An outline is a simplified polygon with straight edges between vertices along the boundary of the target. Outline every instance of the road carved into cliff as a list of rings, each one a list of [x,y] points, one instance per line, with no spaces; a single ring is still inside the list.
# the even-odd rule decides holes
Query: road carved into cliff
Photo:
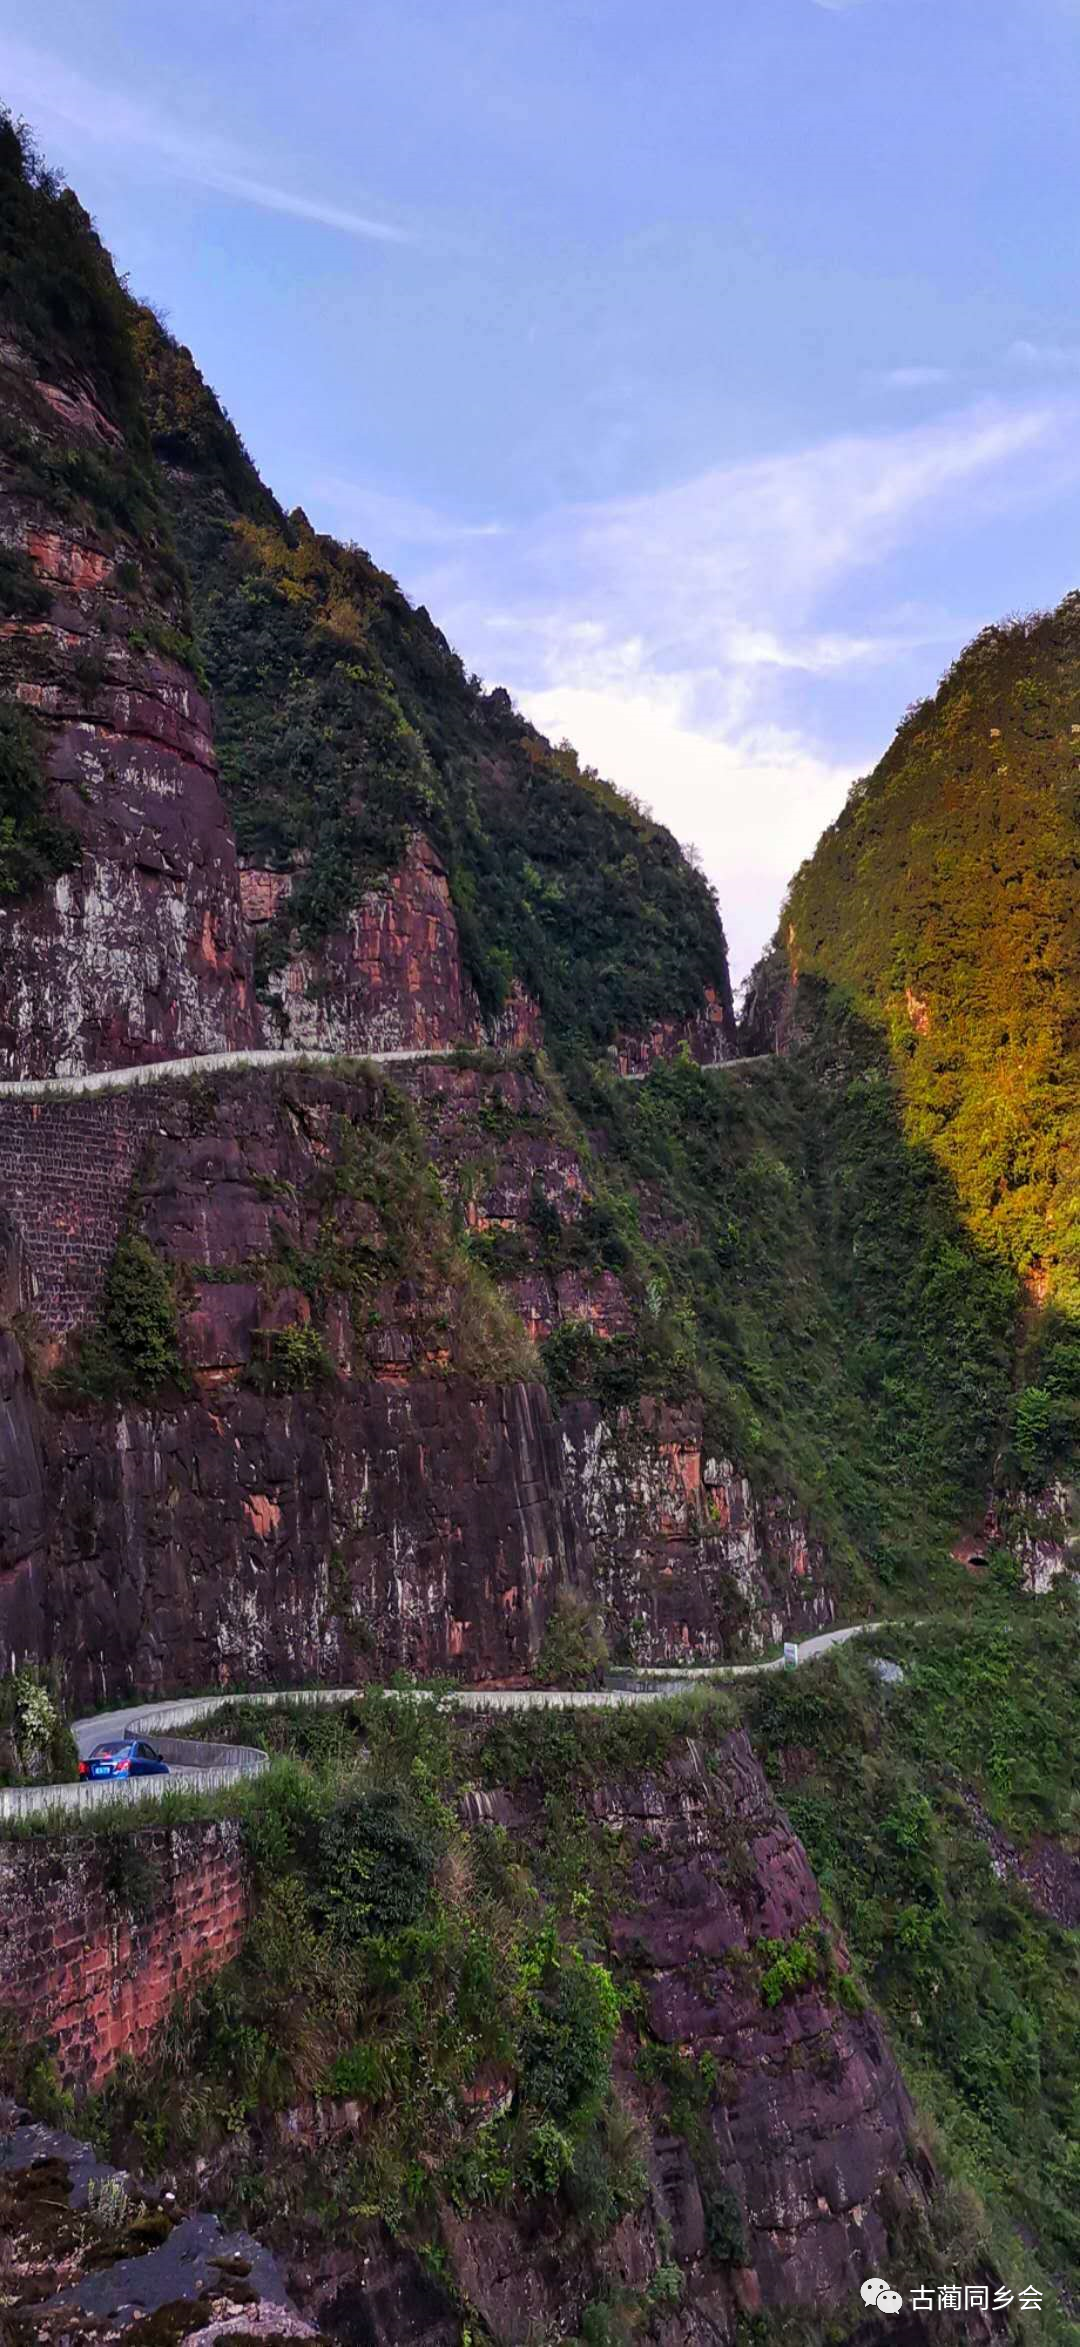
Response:
[[[163,1753],[174,1774],[132,1781],[110,1780],[0,1789],[0,1818],[63,1808],[84,1809],[132,1798],[161,1797],[170,1790],[222,1790],[268,1766],[266,1755],[251,1747],[217,1745],[203,1747],[186,1741]],[[784,1669],[783,1656],[745,1663],[694,1669],[659,1669],[640,1673],[651,1684],[593,1690],[466,1688],[438,1695],[422,1688],[384,1690],[398,1700],[440,1700],[463,1710],[593,1709],[661,1701],[686,1690]],[[81,1760],[100,1742],[132,1735],[154,1737],[159,1749],[171,1742],[166,1731],[209,1717],[232,1699],[267,1707],[280,1703],[342,1704],[365,1692],[364,1687],[351,1686],[217,1695],[163,1700],[134,1712],[124,1707],[75,1720],[72,1727]],[[816,1659],[855,1638],[890,1628],[913,1628],[919,1624],[871,1620],[813,1635],[798,1646],[799,1665]],[[214,1758],[196,1761],[200,1750]]]
[[[348,1053],[312,1047],[289,1050],[257,1049],[216,1052],[87,1073],[0,1081],[0,1099],[56,1096],[125,1089],[208,1073],[340,1062],[345,1059],[379,1064],[453,1058],[461,1045],[441,1049],[416,1047]]]
[[[445,1047],[410,1047],[348,1051],[310,1047],[290,1049],[253,1049],[215,1052],[83,1073],[0,1080],[0,1098],[42,1098],[120,1090],[211,1073],[351,1062],[382,1064],[453,1060],[460,1050],[474,1047],[457,1044]],[[760,1054],[701,1064],[710,1072],[730,1072],[761,1063],[774,1055]],[[644,1082],[652,1069],[625,1072],[623,1081]]]

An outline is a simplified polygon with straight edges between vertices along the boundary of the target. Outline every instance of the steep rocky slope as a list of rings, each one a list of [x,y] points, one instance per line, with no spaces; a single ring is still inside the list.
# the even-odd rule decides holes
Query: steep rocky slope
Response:
[[[794,963],[762,974],[750,1020],[781,1053],[738,1069],[723,934],[710,893],[663,830],[477,682],[374,562],[279,509],[189,356],[123,294],[84,214],[0,130],[0,1052],[6,1074],[42,1075],[259,1045],[333,1048],[338,1062],[187,1074],[128,1091],[0,1099],[0,1651],[48,1663],[79,1701],[205,1685],[384,1680],[395,1668],[526,1679],[569,1617],[625,1660],[709,1659],[896,1598],[911,1611],[1042,1568],[1038,1526],[984,1505],[1003,1446],[1054,1518],[1052,1559],[1067,1555],[1068,1457],[1080,1392],[1073,1310],[1073,611],[977,645],[798,877],[789,914]],[[368,1696],[325,1748],[308,1715],[245,1824],[256,1924],[237,1964],[174,2022],[156,2068],[118,2079],[99,2123],[277,2234],[298,2295],[333,2337],[428,2347],[573,2335],[588,2347],[745,2347],[793,2318],[799,2338],[868,2339],[854,2290],[873,2265],[907,2280],[996,2270],[980,2214],[943,2190],[868,1987],[947,2132],[950,2167],[1006,2203],[1014,2141],[1047,2186],[1017,2197],[1067,2308],[1075,2250],[1074,1653],[1065,1602],[1042,1649],[997,1621],[953,1700],[954,1626],[923,1679],[828,1681],[822,1709],[782,1680],[756,1706],[754,1734],[826,1881],[831,1909],[735,1718],[721,1705],[452,1737],[444,1715]],[[104,1887],[119,1917],[147,1891],[138,1848],[119,1842]],[[989,1584],[948,1558],[960,1530],[1003,1551]],[[363,1052],[441,1050],[383,1074]]]
[[[196,1081],[117,1097],[0,1103],[7,1309],[1,1608],[10,1646],[70,1659],[81,1689],[346,1666],[449,1662],[462,1671],[528,1669],[556,1588],[570,1582],[605,1613],[614,1644],[641,1659],[717,1655],[879,1600],[883,1587],[941,1581],[958,1529],[980,1521],[1010,1398],[1015,1272],[970,1226],[962,1189],[903,1113],[874,1025],[803,977],[797,1054],[725,1076],[734,1036],[722,930],[709,891],[662,829],[470,678],[435,627],[369,559],[281,512],[188,355],[122,292],[86,218],[8,131],[3,133],[5,366],[0,775],[8,809],[0,874],[0,1003],[9,1002],[7,1068],[26,1075],[257,1042],[340,1047],[341,1074]],[[354,1054],[412,1047],[457,1052],[375,1086]]]
[[[1000,1577],[979,1591],[968,1621],[890,1633],[878,1656],[849,1649],[810,1672],[758,1682],[747,1703],[747,1728],[814,1866],[826,1904],[839,1920],[922,2110],[936,2121],[938,2154],[983,2200],[991,2252],[1010,2276],[1040,2277],[1047,2321],[1080,2317],[1080,2239],[1075,2182],[1080,2151],[1080,2105],[1074,2092],[1080,2031],[1080,1864],[1075,1827],[1080,1750],[1080,1661],[1075,1594],[1061,1584],[1036,1607],[1015,1600]],[[882,1653],[893,1667],[880,1677]]]
[[[14,132],[0,128],[5,293],[0,366],[0,588],[5,614],[0,631],[4,845],[0,890],[0,1064],[6,1074],[55,1073],[251,1043],[257,1032],[249,946],[241,914],[235,846],[216,783],[208,706],[196,680],[183,573],[174,551],[139,405],[123,302],[109,264],[72,198],[27,178]]]
[[[481,1018],[506,1042],[539,1039],[538,1004],[549,1040],[622,1041],[636,1065],[686,1039],[701,1058],[720,1059],[733,1048],[733,1021],[723,933],[706,883],[688,865],[668,833],[578,761],[567,743],[555,751],[498,691],[485,694],[435,626],[361,550],[315,534],[300,511],[286,517],[265,488],[191,359],[143,312],[134,323],[148,411],[178,540],[189,566],[197,637],[214,693],[222,777],[248,873],[248,903],[259,905],[259,973],[272,1024],[294,1039],[351,1048],[378,1041],[476,1041]],[[374,1027],[365,1006],[377,925],[412,915],[421,1003],[377,1004]],[[463,967],[445,985],[424,922],[457,930]]]
[[[793,970],[813,970],[850,987],[888,1023],[902,1075],[910,1134],[933,1149],[949,1172],[971,1229],[1023,1275],[1035,1299],[1080,1305],[1080,951],[1074,908],[1080,853],[1080,596],[1071,596],[1055,612],[986,629],[949,671],[934,698],[910,710],[880,768],[854,787],[845,810],[793,883],[783,930]]]
[[[9,996],[0,1002],[9,1073],[46,1073],[278,1039],[349,1049],[540,1039],[540,1004],[553,1031],[618,1044],[642,1062],[684,1037],[711,1059],[732,1051],[734,1030],[723,933],[711,894],[664,830],[521,720],[505,693],[483,694],[433,625],[370,560],[282,514],[190,360],[122,291],[87,219],[7,125],[0,134],[2,373],[0,392],[2,662],[4,786],[11,829],[2,883]],[[241,905],[234,824],[245,864]]]
[[[885,2037],[827,1923],[807,1862],[742,1733],[717,1699],[635,1715],[514,1720],[468,1729],[371,1698],[347,1722],[321,1721],[324,1778],[281,1797],[271,1782],[249,1837],[259,1876],[257,1923],[247,1952],[173,2029],[160,2065],[116,2080],[101,2111],[119,2149],[147,2117],[185,2192],[197,2172],[202,2198],[256,2224],[287,2253],[292,2294],[329,2335],[403,2346],[479,2336],[518,2347],[540,2338],[702,2347],[735,2339],[746,2316],[797,2310],[846,2334],[858,2320],[857,2286],[866,2270],[974,2271],[978,2252],[958,2235]],[[350,1790],[348,1750],[358,1734],[368,1751],[364,1794]],[[273,1737],[307,1736],[302,1719],[262,1715]],[[350,1836],[360,1834],[365,1863],[342,1866]]]
[[[556,1591],[569,1583],[602,1604],[614,1643],[644,1659],[723,1653],[739,1631],[759,1640],[832,1614],[823,1544],[809,1537],[793,1493],[752,1488],[728,1454],[709,1451],[704,1400],[647,1299],[648,1265],[636,1258],[537,1073],[495,1063],[489,1068],[418,1065],[410,1079],[418,1104],[373,1072],[234,1075],[58,1104],[10,1104],[5,1116],[10,1198],[27,1219],[28,1251],[11,1256],[11,1296],[74,1334],[39,1396],[9,1334],[1,1623],[7,1647],[63,1660],[80,1701],[106,1691],[384,1674],[400,1665],[496,1677],[528,1672]],[[597,1356],[578,1372],[558,1362],[567,1340]],[[555,1348],[546,1369],[521,1322]],[[88,1167],[111,1169],[88,1197]]]

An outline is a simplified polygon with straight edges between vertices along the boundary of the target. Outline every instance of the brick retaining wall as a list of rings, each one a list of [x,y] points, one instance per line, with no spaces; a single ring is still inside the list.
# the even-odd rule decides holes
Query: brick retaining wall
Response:
[[[124,1836],[69,1836],[0,1844],[0,2004],[18,2017],[24,2041],[48,2040],[63,2080],[81,2086],[98,2087],[123,2054],[145,2055],[176,1999],[229,1962],[241,1948],[250,1917],[250,1891],[238,1822],[223,1820],[141,1830]]]
[[[50,1337],[60,1337],[91,1314],[119,1233],[136,1164],[149,1135],[162,1128],[162,1103],[146,1093],[134,1090],[44,1101],[3,1101],[0,1105],[0,1201],[20,1234],[33,1278],[32,1308]]]

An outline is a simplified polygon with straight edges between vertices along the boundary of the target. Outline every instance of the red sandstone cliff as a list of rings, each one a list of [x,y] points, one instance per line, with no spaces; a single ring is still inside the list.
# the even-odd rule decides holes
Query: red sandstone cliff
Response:
[[[446,872],[428,841],[419,833],[411,835],[404,864],[382,886],[365,892],[342,928],[332,931],[319,947],[304,950],[294,933],[286,966],[268,978],[267,1040],[291,1047],[329,1049],[345,1053],[443,1049],[492,1041],[513,1049],[543,1041],[539,1009],[516,986],[502,1014],[489,1028],[462,967],[460,943]],[[279,916],[292,895],[293,874],[249,867],[241,871],[241,899],[246,919],[256,931]]]
[[[455,2347],[463,2331],[454,2292],[506,2347],[576,2330],[586,2305],[622,2288],[644,2294],[661,2267],[680,2275],[677,2312],[658,2303],[655,2336],[666,2347],[731,2347],[746,2313],[805,2309],[841,2337],[864,2274],[895,2269],[905,2237],[917,2236],[938,2181],[916,2137],[911,2105],[878,2017],[842,1991],[847,1953],[829,1931],[806,1855],[740,1731],[708,1747],[680,1740],[656,1769],[601,1774],[591,1785],[587,1805],[617,1859],[619,1891],[599,1930],[604,1954],[637,1989],[616,2048],[615,2090],[643,2154],[647,2189],[606,2238],[597,2238],[552,2197],[460,2214],[443,2198],[436,2218],[444,2292],[407,2244],[352,2209],[346,2230],[304,2216],[317,2165],[322,2209],[366,2140],[366,2106],[325,2091],[307,2106],[253,2116],[176,2181],[212,2206],[241,2162],[272,2166],[294,2209],[288,2239],[292,2292],[331,2337],[361,2337],[382,2347]],[[1,1863],[0,1989],[29,2032],[50,2032],[63,2078],[77,2086],[101,2082],[125,2052],[150,2061],[173,1995],[231,1962],[243,1942],[251,1892],[235,1824],[145,1831],[139,1848],[152,1888],[131,1913],[95,1841],[15,1845]],[[543,1847],[547,1819],[541,1790],[525,1779],[511,1790],[463,1791],[458,1810],[467,1833],[507,1832],[524,1852]],[[769,2006],[762,1995],[763,1964],[792,1941],[815,1948],[817,1974]],[[448,2117],[464,2142],[491,2098],[480,2077]]]
[[[259,1034],[232,832],[216,784],[208,706],[183,655],[181,590],[162,537],[109,517],[108,498],[130,461],[123,437],[86,383],[50,380],[9,341],[0,356],[0,545],[22,555],[45,594],[45,606],[0,621],[0,691],[39,720],[51,807],[78,838],[79,860],[21,905],[0,904],[0,1073],[14,1075],[66,1073],[251,1044]],[[95,494],[59,494],[55,485],[85,474]]]
[[[533,1190],[559,1203],[569,1228],[589,1196],[586,1171],[550,1123],[546,1093],[534,1076],[421,1063],[411,1077],[439,1172],[436,1188],[397,1087],[282,1071],[43,1103],[9,1102],[0,1114],[0,1173],[9,1203],[10,1308],[29,1308],[51,1342],[93,1317],[119,1229],[131,1217],[176,1278],[180,1343],[191,1387],[152,1406],[44,1408],[34,1396],[13,1334],[0,1351],[0,1647],[65,1660],[78,1700],[212,1683],[288,1683],[386,1674],[398,1665],[500,1679],[528,1672],[556,1589],[569,1583],[596,1595],[619,1647],[644,1662],[722,1657],[738,1632],[763,1641],[831,1618],[827,1564],[789,1506],[754,1493],[732,1463],[707,1451],[699,1402],[605,1410],[584,1397],[556,1408],[526,1359],[512,1359],[447,1216],[464,1175],[487,1160],[475,1213],[526,1252],[537,1245]],[[626,1281],[608,1271],[524,1272],[510,1265],[507,1301],[534,1286],[543,1327],[581,1319],[603,1333],[634,1324]],[[278,1334],[307,1328],[323,1348],[323,1373],[292,1391],[273,1391]]]

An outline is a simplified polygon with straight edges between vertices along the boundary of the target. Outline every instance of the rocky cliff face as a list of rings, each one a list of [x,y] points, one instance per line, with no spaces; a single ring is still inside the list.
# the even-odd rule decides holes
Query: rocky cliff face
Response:
[[[362,1457],[383,1545],[403,1544],[404,1572],[343,1546],[377,1656],[517,1671],[560,1575],[598,1593],[622,1650],[645,1661],[701,1656],[831,1618],[836,1590],[917,1573],[956,1536],[1010,1386],[1007,1297],[906,1145],[881,1067],[843,1041],[836,1083],[787,1069],[755,1089],[699,1075],[733,1054],[735,1031],[722,930],[710,892],[660,826],[468,674],[436,627],[370,560],[279,509],[190,358],[127,300],[87,222],[7,132],[0,134],[6,214],[17,224],[0,279],[5,326],[0,422],[0,1069],[30,1076],[271,1042],[351,1053],[498,1047],[499,1059],[402,1071],[416,1125],[383,1145],[373,1193],[340,1158],[340,1138],[373,1171],[371,1102],[306,1078],[287,1100],[249,1078],[230,1093],[0,1102],[0,1179],[25,1272],[5,1352],[11,1639],[76,1641],[59,1594],[71,1555],[70,1524],[42,1498],[68,1487],[100,1518],[110,1563],[72,1581],[96,1670],[164,1672],[144,1615],[199,1583],[175,1671],[201,1670],[222,1618],[222,1668],[235,1674],[244,1642],[222,1609],[240,1602],[258,1619],[246,1647],[294,1676],[320,1647],[347,1659],[349,1640],[315,1633],[338,1522],[314,1469],[292,1476],[276,1445],[326,1452],[355,1509],[353,1462]],[[21,1362],[71,1371],[115,1258],[134,1235],[151,1246],[177,1325],[152,1391],[116,1374],[34,1399]],[[397,1448],[384,1387],[423,1456],[428,1429],[447,1465],[436,1504],[417,1483],[395,1534]],[[219,1508],[205,1500],[199,1459],[226,1417],[233,1470]],[[246,1533],[251,1492],[285,1525],[274,1577]],[[386,1157],[407,1169],[408,1214],[394,1206]],[[446,1496],[458,1441],[468,1502]],[[477,1582],[470,1596],[457,1569],[465,1537]],[[190,1575],[168,1526],[182,1514]],[[167,1491],[163,1512],[131,1495]]]
[[[486,1148],[484,1198],[505,1238],[536,1246],[535,1194],[584,1214],[591,1204],[587,1169],[551,1128],[548,1098],[534,1074],[421,1064],[409,1081],[440,1139],[435,1181],[418,1121],[396,1086],[369,1078],[236,1076],[19,1110],[19,1161],[42,1162],[25,1195],[50,1200],[46,1221],[26,1212],[26,1250],[10,1234],[12,1307],[94,1317],[114,1243],[126,1222],[173,1279],[180,1388],[143,1406],[34,1396],[15,1335],[3,1338],[3,1490],[0,1643],[64,1660],[80,1702],[114,1689],[346,1679],[407,1667],[505,1679],[528,1673],[556,1590],[571,1584],[601,1604],[618,1650],[643,1662],[721,1657],[737,1633],[759,1641],[830,1619],[834,1601],[825,1559],[789,1504],[757,1497],[731,1462],[708,1454],[700,1403],[553,1401],[494,1282],[454,1233],[455,1187]],[[531,1283],[552,1323],[602,1331],[635,1326],[634,1279],[588,1266]],[[90,1169],[109,1162],[124,1178],[99,1199]],[[506,1302],[530,1293],[530,1277],[511,1263]]]
[[[607,1851],[591,1888],[589,1943],[619,1983],[625,2018],[613,2045],[610,2105],[633,2152],[634,2180],[621,2213],[603,2222],[553,2190],[525,2189],[495,2205],[444,2187],[526,2090],[514,2072],[486,2062],[444,2096],[431,2148],[422,2147],[423,2217],[402,2212],[393,2234],[355,2198],[377,2123],[371,2102],[332,2089],[268,2111],[232,2102],[228,2128],[169,2158],[172,2222],[207,2229],[197,2210],[245,2202],[253,2173],[267,2178],[242,2271],[268,2273],[267,2249],[277,2252],[274,2296],[300,2306],[321,2337],[377,2347],[463,2347],[478,2327],[504,2347],[531,2347],[536,2338],[588,2338],[605,2310],[618,2340],[647,2335],[660,2347],[732,2347],[750,2317],[805,2315],[828,2322],[837,2342],[860,2336],[858,2286],[869,2272],[934,2271],[937,2180],[880,2022],[851,1985],[846,1949],[826,1924],[805,1852],[775,1801],[745,1735],[702,1720],[702,1739],[666,1732],[635,1766],[608,1744],[582,1778],[572,1740],[563,1787],[570,1831]],[[221,1987],[235,2014],[251,1989],[251,1952],[235,1960],[252,1894],[238,1827],[222,1824],[140,1833],[127,1872],[142,1885],[137,1909],[112,1852],[48,1842],[11,1855],[11,1953],[41,1941],[43,1982],[14,1981],[29,2024],[54,2008],[68,2077],[104,2076],[135,2047],[154,2090],[154,2015],[129,1994],[131,1965],[150,1965],[150,2002],[161,2026],[171,1961],[192,1974],[233,1962]],[[490,1726],[463,1730],[461,1784],[447,1787],[464,1864],[454,1897],[470,1899],[468,1855],[508,1837],[539,1909],[552,1898],[544,1861],[552,1826],[549,1769],[526,1737],[504,1782],[491,1783]],[[137,2267],[117,2275],[115,2336],[127,2337],[121,2302],[158,2303]],[[27,2287],[45,2265],[24,2220],[11,2270]],[[213,2294],[203,2268],[177,2274],[173,2315]],[[68,1958],[86,1920],[97,1947],[90,1977]],[[52,2316],[58,2276],[46,2269],[36,2296]],[[137,2071],[103,2107],[118,2119]],[[185,2055],[197,2082],[200,2045],[195,2033]],[[77,2263],[68,2277],[72,2307],[81,2304]]]
[[[0,625],[0,689],[28,716],[54,810],[71,835],[69,867],[18,905],[0,905],[0,1070],[9,1075],[59,1074],[251,1044],[259,1033],[233,837],[217,787],[208,706],[183,651],[181,590],[166,564],[167,546],[109,513],[108,492],[123,477],[125,442],[86,383],[63,384],[40,373],[17,344],[8,342],[0,366],[0,546],[8,548],[22,606]],[[57,484],[86,477],[95,495],[58,494]]]
[[[760,1986],[761,1943],[787,1946],[821,1924],[820,1898],[804,1852],[775,1803],[743,1733],[736,1733],[707,1762],[691,1740],[658,1775],[598,1786],[593,1807],[628,1863],[625,1901],[609,1925],[611,1954],[635,1968],[651,2039],[672,2052],[676,2074],[717,2076],[719,2089],[704,2092],[695,2123],[680,2122],[669,2088],[643,2085],[632,2039],[625,2043],[621,2091],[648,2131],[651,2199],[644,2219],[625,2219],[612,2244],[609,2273],[640,2289],[667,2252],[687,2278],[684,2308],[662,2335],[697,2345],[733,2337],[740,2314],[798,2306],[831,2311],[851,2300],[863,2274],[888,2266],[891,2236],[903,2215],[924,2209],[930,2169],[913,2147],[911,2105],[876,2016],[848,2012],[826,1980],[765,2007]],[[556,2234],[527,2250],[505,2219],[476,2212],[466,2228],[449,2227],[467,2296],[497,2336],[518,2347],[590,2291],[577,2256],[560,2256]],[[526,1796],[488,1795],[490,1814],[516,1837],[535,1837],[541,1820]]]
[[[6,121],[0,125],[0,184],[6,217],[0,300],[0,792],[12,829],[0,871],[0,1073],[39,1076],[279,1041],[353,1051],[539,1041],[542,1024],[620,1046],[635,1067],[685,1041],[712,1060],[733,1049],[734,1026],[723,933],[710,892],[660,826],[524,723],[504,692],[485,694],[429,619],[361,552],[314,534],[302,513],[284,516],[192,362],[125,294],[87,218]]]
[[[265,1020],[268,1036],[290,1047],[328,1049],[346,1053],[445,1049],[493,1041],[517,1048],[543,1040],[539,1008],[517,987],[501,1013],[486,1023],[474,990],[463,971],[460,942],[446,871],[422,832],[409,838],[403,863],[381,888],[368,890],[350,912],[346,924],[306,951],[296,931],[290,935],[287,961],[268,975]],[[245,915],[256,934],[276,923],[286,928],[294,874],[248,866],[241,872],[241,898]]]
[[[589,1935],[621,1984],[628,2014],[614,2048],[613,2084],[623,2123],[641,2162],[633,2206],[608,2225],[585,2222],[561,2196],[543,2192],[465,2209],[437,2185],[424,2265],[412,2251],[407,2220],[394,2238],[367,2214],[336,2227],[298,2216],[291,2227],[289,2285],[296,2300],[325,2335],[392,2347],[454,2347],[477,2324],[506,2347],[527,2347],[538,2338],[585,2338],[605,2307],[617,2338],[647,2335],[664,2347],[730,2347],[749,2317],[807,2312],[841,2341],[858,2328],[858,2286],[868,2272],[899,2270],[920,2240],[925,2253],[937,2178],[917,2139],[912,2108],[880,2023],[849,1985],[845,1947],[830,1935],[805,1854],[740,1730],[704,1742],[678,1735],[651,1765],[593,1766],[585,1795],[568,1754],[566,1831],[600,1837],[617,1890],[599,1895]],[[240,2160],[268,2165],[293,2209],[305,2206],[305,2182],[317,2164],[326,2206],[340,2205],[341,2180],[356,2174],[374,2120],[364,2101],[326,2096],[257,2122],[244,2142],[226,2141],[200,2165],[203,2198],[220,2200]],[[529,1774],[527,1737],[512,1782],[463,1789],[457,1801],[466,1850],[503,1835],[541,1886],[552,1820],[543,1777]],[[459,2161],[513,2103],[514,2079],[489,2066],[455,2098],[445,2118]],[[464,1765],[491,1779],[482,1728]],[[775,1996],[768,1968],[787,1958],[789,1984]],[[441,2175],[434,2152],[422,2165]]]

